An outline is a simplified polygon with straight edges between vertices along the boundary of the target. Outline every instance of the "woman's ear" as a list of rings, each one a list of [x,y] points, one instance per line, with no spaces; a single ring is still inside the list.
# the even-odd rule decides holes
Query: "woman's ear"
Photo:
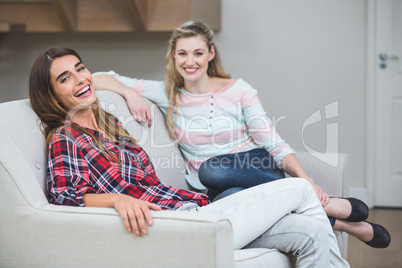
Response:
[[[215,56],[215,47],[213,46],[212,45],[209,53],[209,61],[213,60]]]

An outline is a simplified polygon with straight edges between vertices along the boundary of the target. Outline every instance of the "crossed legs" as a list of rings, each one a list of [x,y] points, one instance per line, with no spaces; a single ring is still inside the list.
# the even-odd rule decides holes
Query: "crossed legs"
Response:
[[[233,227],[234,243],[235,250],[245,247],[255,247],[276,248],[280,251],[297,255],[297,267],[349,267],[348,263],[341,257],[335,236],[324,211],[311,185],[306,180],[284,179],[253,187],[224,198],[204,207],[197,208],[197,212],[219,215],[229,219]]]

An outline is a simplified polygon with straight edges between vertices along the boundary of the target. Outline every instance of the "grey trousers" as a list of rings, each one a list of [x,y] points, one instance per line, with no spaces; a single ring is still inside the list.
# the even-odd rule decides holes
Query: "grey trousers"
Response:
[[[303,179],[297,178],[289,178],[263,184],[244,190],[203,207],[192,208],[188,210],[201,213],[218,215],[230,220],[233,230],[234,249],[249,248],[254,247],[276,249],[282,252],[291,253],[297,256],[297,267],[349,267],[348,263],[341,257],[336,238],[323,208],[310,183]]]

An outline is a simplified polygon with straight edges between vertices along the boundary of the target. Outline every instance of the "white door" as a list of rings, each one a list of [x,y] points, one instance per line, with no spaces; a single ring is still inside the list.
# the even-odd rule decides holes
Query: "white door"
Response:
[[[375,35],[376,44],[375,46],[376,56],[375,87],[375,123],[374,137],[375,142],[374,159],[375,170],[374,183],[374,206],[402,207],[402,0],[377,0],[375,7],[376,20]]]

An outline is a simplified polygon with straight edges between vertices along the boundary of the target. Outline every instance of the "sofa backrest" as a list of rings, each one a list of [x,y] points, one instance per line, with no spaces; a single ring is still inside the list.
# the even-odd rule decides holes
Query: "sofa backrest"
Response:
[[[0,104],[0,163],[7,172],[13,178],[14,182],[30,204],[46,202],[46,167],[47,159],[44,136],[40,130],[39,121],[36,115],[29,104],[29,100],[23,100],[8,102]],[[135,138],[148,154],[155,166],[158,177],[164,182],[178,188],[189,189],[188,185],[185,180],[185,166],[180,152],[177,147],[169,138],[162,113],[154,104],[148,102],[152,107],[154,121],[152,127],[148,128],[146,124],[140,124],[133,120],[130,114],[124,99],[115,93],[109,92],[97,92],[99,100],[106,111],[110,112],[120,119],[130,134]]]
[[[46,153],[44,136],[40,130],[36,115],[31,108],[28,100],[19,100],[0,104],[0,162],[3,168],[12,178],[17,187],[31,204],[47,202],[45,187],[46,165]]]
[[[128,131],[131,136],[135,138],[142,148],[147,152],[153,163],[158,176],[163,182],[175,187],[183,189],[190,189],[185,179],[185,164],[180,151],[177,146],[169,137],[163,114],[155,104],[147,100],[146,101],[151,108],[153,119],[152,127],[148,128],[147,124],[140,124],[132,118],[125,101],[120,95],[107,91],[98,91],[97,96],[103,108],[117,117]]]

